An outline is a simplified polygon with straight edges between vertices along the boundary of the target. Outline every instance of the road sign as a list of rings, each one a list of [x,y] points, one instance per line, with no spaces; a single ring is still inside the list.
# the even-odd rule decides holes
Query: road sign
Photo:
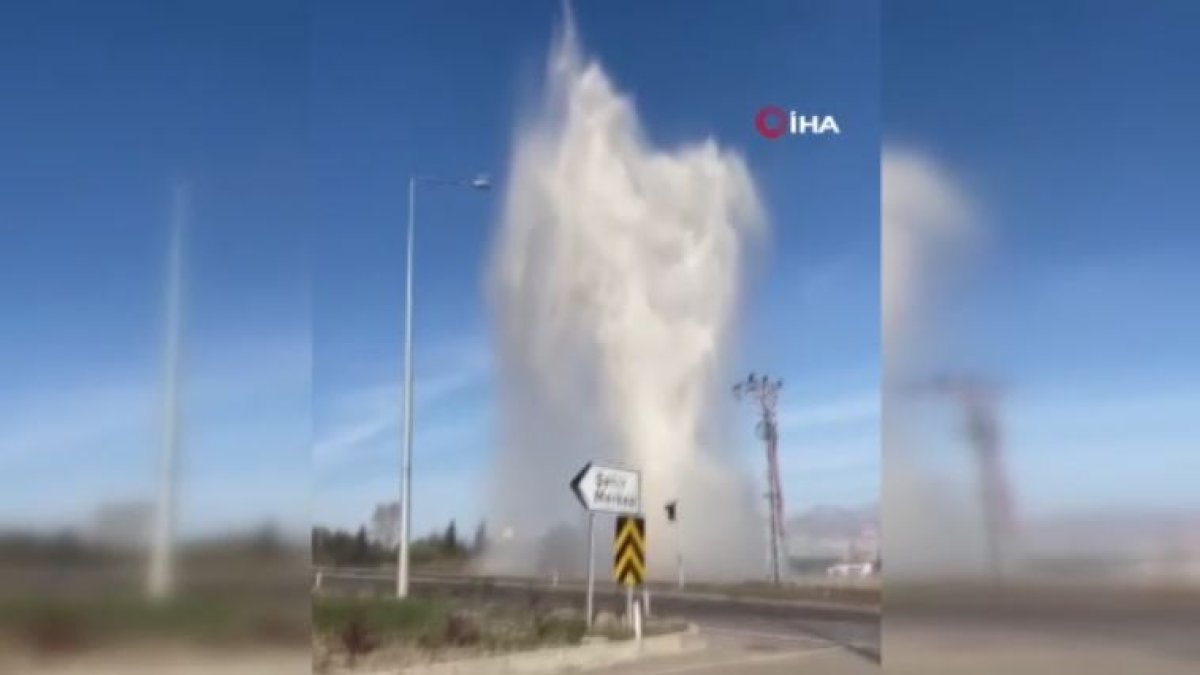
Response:
[[[620,516],[617,518],[614,545],[614,576],[618,582],[627,586],[642,584],[645,577],[645,518],[638,516]]]
[[[640,475],[637,471],[595,465],[589,462],[574,478],[570,484],[573,491],[584,507],[590,511],[620,514],[636,514],[641,512]]]

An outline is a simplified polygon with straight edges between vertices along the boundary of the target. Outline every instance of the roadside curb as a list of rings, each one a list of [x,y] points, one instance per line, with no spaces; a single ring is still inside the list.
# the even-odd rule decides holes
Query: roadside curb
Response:
[[[720,602],[752,607],[791,608],[799,608],[840,615],[848,617],[879,618],[883,612],[879,605],[860,605],[804,599],[779,599],[719,593],[695,592],[659,591],[651,597],[657,597],[715,603]]]
[[[813,610],[834,617],[844,617],[848,619],[878,619],[882,613],[881,604],[860,604],[805,598],[773,598],[754,595],[703,590],[699,591],[685,591],[652,589],[651,596],[711,603],[725,603],[748,607]],[[583,592],[587,587],[570,581],[556,586],[540,586],[529,580],[518,580],[469,577],[417,577],[411,579],[414,586],[433,586],[437,585],[471,587],[485,589],[500,588],[512,590],[534,590],[555,594]],[[392,578],[389,576],[381,576],[372,570],[357,570],[333,571],[325,570],[324,579],[361,579]]]
[[[701,649],[704,645],[697,626],[691,623],[685,631],[646,638],[639,644],[633,640],[544,649],[498,656],[412,666],[403,669],[375,670],[368,675],[533,675],[604,668],[645,658],[681,654]]]

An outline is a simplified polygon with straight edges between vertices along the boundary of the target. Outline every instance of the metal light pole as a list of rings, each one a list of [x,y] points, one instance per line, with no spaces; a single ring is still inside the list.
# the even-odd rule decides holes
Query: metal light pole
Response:
[[[487,191],[492,185],[488,176],[481,174],[472,179],[454,180],[416,176],[410,176],[408,188],[408,211],[406,253],[404,354],[403,442],[401,481],[401,513],[398,554],[397,597],[406,599],[409,589],[409,547],[411,520],[411,476],[412,472],[413,404],[412,339],[415,217],[415,196],[417,183],[457,186]]]
[[[146,592],[151,599],[159,601],[169,598],[174,591],[174,539],[177,478],[177,459],[180,441],[179,412],[180,345],[181,341],[183,266],[183,238],[187,205],[187,190],[181,185],[177,185],[172,196],[172,206],[166,290],[163,413],[163,445],[161,449],[157,500],[154,508]]]
[[[675,534],[676,557],[677,569],[677,586],[681,591],[685,586],[684,559],[682,544],[681,525],[679,521],[678,504],[678,500],[674,500],[666,504],[665,509],[668,521],[672,523]]]

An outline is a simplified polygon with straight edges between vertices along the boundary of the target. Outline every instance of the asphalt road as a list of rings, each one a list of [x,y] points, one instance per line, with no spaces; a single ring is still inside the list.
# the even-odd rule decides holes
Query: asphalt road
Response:
[[[708,647],[699,653],[640,663],[635,667],[625,666],[616,672],[652,675],[722,673],[736,672],[740,675],[820,673],[831,675],[879,672],[880,651],[880,613],[859,607],[817,603],[733,598],[714,595],[671,592],[651,595],[651,612],[656,616],[681,618],[698,625]],[[575,583],[554,587],[541,581],[481,583],[470,579],[416,578],[412,581],[415,593],[434,593],[545,606],[581,606],[584,602],[584,589]],[[389,574],[325,571],[321,578],[325,593],[392,593],[394,579]],[[596,611],[622,613],[625,601],[623,592],[608,584],[597,588]]]
[[[865,658],[841,646],[818,638],[761,633],[744,630],[727,631],[703,626],[701,630],[706,646],[704,650],[684,655],[654,659],[589,672],[596,675],[726,675],[733,673],[740,675],[879,675],[881,668],[877,662]]]

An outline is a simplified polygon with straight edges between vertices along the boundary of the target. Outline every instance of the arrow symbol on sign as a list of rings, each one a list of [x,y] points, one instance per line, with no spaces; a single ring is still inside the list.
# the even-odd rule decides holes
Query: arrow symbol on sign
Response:
[[[573,479],[570,484],[572,490],[577,498],[585,509],[591,509],[590,500],[585,495],[583,491],[586,488],[590,494],[594,492],[595,477],[591,475],[592,462],[588,462]],[[588,481],[589,485],[585,487],[582,483],[590,477],[592,479]]]
[[[589,511],[623,514],[639,513],[641,509],[640,486],[640,476],[637,471],[596,465],[589,461],[575,476],[569,484],[579,502]]]

